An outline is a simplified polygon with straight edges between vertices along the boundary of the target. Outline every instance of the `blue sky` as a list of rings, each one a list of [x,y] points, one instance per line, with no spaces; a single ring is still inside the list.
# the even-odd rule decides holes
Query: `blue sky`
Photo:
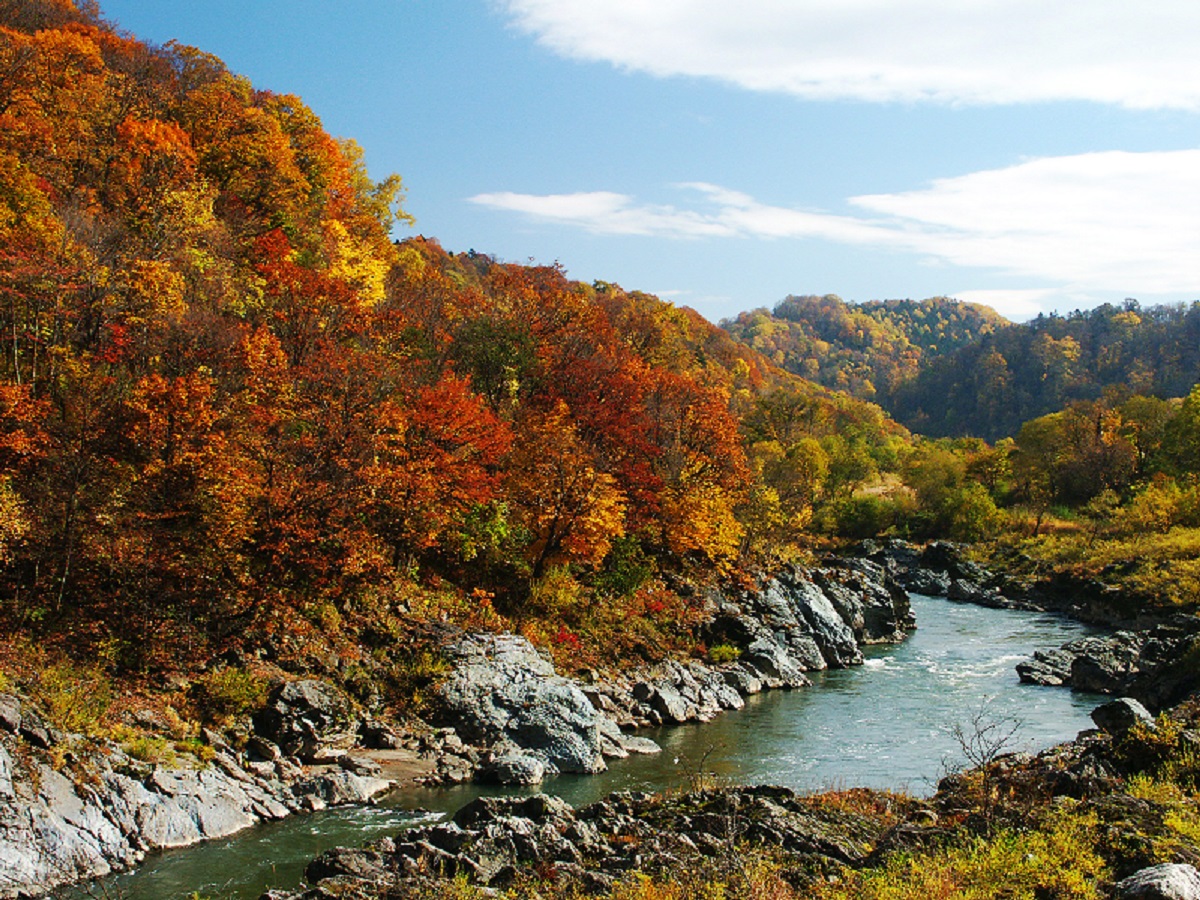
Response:
[[[302,96],[333,134],[358,140],[374,175],[402,174],[415,228],[455,251],[474,249],[510,261],[560,262],[574,279],[611,281],[695,308],[714,321],[797,294],[834,293],[853,301],[946,295],[988,303],[1013,319],[1135,297],[1145,304],[1200,300],[1200,3],[1182,0],[651,0],[100,0],[105,17],[147,41],[179,40],[215,54],[258,87]]]

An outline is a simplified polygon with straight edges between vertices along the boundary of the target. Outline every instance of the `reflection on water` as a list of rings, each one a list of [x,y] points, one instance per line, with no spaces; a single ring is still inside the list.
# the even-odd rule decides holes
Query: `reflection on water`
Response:
[[[663,754],[612,762],[609,771],[595,777],[559,776],[540,787],[581,806],[617,789],[657,790],[685,785],[702,773],[737,783],[779,784],[801,790],[858,785],[929,793],[945,769],[961,761],[951,727],[968,722],[986,703],[988,715],[1017,717],[1022,723],[1012,749],[1039,749],[1070,738],[1091,724],[1088,715],[1098,698],[1059,689],[1019,685],[1013,665],[1037,648],[1055,646],[1089,631],[1083,626],[1052,616],[987,609],[913,595],[913,606],[920,628],[900,646],[867,648],[864,667],[813,674],[813,687],[793,692],[772,692],[749,698],[743,710],[722,715],[708,724],[644,730],[663,747]],[[451,812],[479,794],[500,792],[466,786],[440,790],[405,790],[376,807],[328,811],[252,829],[227,840],[160,855],[116,886],[128,900],[161,900],[186,897],[194,891],[209,897],[255,898],[269,886],[295,887],[309,858],[332,845],[361,843],[431,814]]]

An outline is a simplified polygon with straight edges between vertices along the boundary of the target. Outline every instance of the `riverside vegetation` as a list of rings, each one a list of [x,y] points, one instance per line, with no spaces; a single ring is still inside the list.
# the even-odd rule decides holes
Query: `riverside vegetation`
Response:
[[[813,565],[837,542],[881,536],[972,541],[986,564],[1032,580],[1113,583],[1113,617],[1126,622],[1192,612],[1200,583],[1200,388],[1183,385],[1176,370],[1125,375],[1105,391],[1063,392],[1005,439],[918,437],[873,404],[804,379],[686,309],[613,284],[572,282],[559,267],[513,265],[473,251],[453,254],[428,237],[391,241],[390,228],[408,223],[399,176],[373,181],[354,142],[334,139],[299,98],[257,89],[204,51],[180,45],[150,46],[108,25],[93,2],[0,0],[0,540],[0,692],[8,702],[0,786],[40,790],[26,774],[46,770],[82,786],[99,775],[86,760],[119,752],[115,773],[228,766],[284,788],[301,779],[286,760],[254,758],[255,721],[296,681],[332,684],[351,710],[334,730],[402,742],[451,668],[445,648],[462,632],[513,632],[549,654],[562,673],[600,679],[664,661],[733,667],[746,648],[712,631],[712,598],[760,587],[775,572]],[[936,313],[938,340],[900,329],[928,355],[946,335],[964,346],[1000,324],[988,313],[944,303],[889,307],[889,317]],[[1113,768],[1113,778],[1143,777],[1156,802],[1179,790],[1163,821],[1181,821],[1192,794],[1183,736],[1157,768]],[[1081,838],[1067,818],[1038,819],[1049,831],[987,831],[979,845],[949,843],[941,852],[982,867],[999,840],[1048,840],[1062,851]],[[1103,354],[1082,354],[1054,324],[1032,341],[1065,383],[1080,385]],[[1172,314],[1129,309],[1099,319],[1135,330],[1135,318],[1172,324]],[[629,897],[673,890],[668,877],[613,886]],[[269,812],[278,796],[259,784],[253,801]],[[780,884],[768,854],[763,884]],[[703,869],[715,887],[735,877]],[[1175,725],[1143,736],[1151,746]]]

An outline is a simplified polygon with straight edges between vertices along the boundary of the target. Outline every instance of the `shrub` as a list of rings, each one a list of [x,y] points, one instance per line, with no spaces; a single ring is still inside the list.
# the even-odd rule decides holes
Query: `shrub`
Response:
[[[207,673],[192,685],[193,699],[204,721],[215,721],[238,717],[262,707],[266,700],[269,684],[264,677],[240,668],[230,667]]]
[[[412,711],[420,708],[425,703],[425,691],[448,672],[450,667],[446,659],[437,651],[427,647],[421,647],[396,657],[386,673],[385,677],[388,689],[388,698],[391,703],[401,708]]]
[[[982,485],[972,484],[954,492],[949,501],[949,530],[951,538],[964,541],[977,541],[995,534],[1002,525],[1003,517],[990,494]]]
[[[710,662],[716,664],[720,664],[733,662],[739,659],[742,653],[741,649],[733,645],[726,643],[722,643],[709,648],[707,656]]]
[[[541,578],[532,583],[526,605],[526,612],[534,617],[551,621],[563,619],[570,622],[577,623],[582,612],[591,604],[586,591],[576,580],[567,566],[551,567]]]
[[[175,749],[165,738],[139,734],[122,741],[122,749],[131,757],[140,761],[155,764],[161,764],[171,767],[177,766],[178,761]]]
[[[98,667],[85,668],[66,661],[43,667],[35,676],[29,687],[32,697],[52,724],[65,731],[95,736],[101,729],[101,722],[113,702],[113,688],[107,675]]]
[[[597,588],[615,597],[623,597],[632,594],[644,585],[654,575],[654,560],[643,551],[640,541],[634,536],[628,535],[614,538],[603,568],[596,578]]]

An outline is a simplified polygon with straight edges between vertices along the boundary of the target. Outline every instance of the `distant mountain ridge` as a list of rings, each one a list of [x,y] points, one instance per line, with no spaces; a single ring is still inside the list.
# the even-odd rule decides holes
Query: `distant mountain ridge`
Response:
[[[762,307],[722,322],[722,327],[784,368],[809,379],[861,398],[880,401],[892,396],[899,385],[915,377],[928,357],[959,349],[978,338],[1013,324],[988,307],[941,297],[922,300],[889,300],[850,304],[834,294],[788,296],[770,311]]]
[[[1028,323],[1013,324],[988,307],[941,297],[919,301],[895,300],[848,303],[835,295],[787,297],[772,310],[757,309],[722,322],[722,327],[782,367],[817,382],[878,403],[907,428],[932,436],[979,436],[992,440],[1015,433],[1023,421],[1114,390],[1174,397],[1184,396],[1200,378],[1200,302],[1143,308],[1134,300],[1061,315],[1042,315]]]

